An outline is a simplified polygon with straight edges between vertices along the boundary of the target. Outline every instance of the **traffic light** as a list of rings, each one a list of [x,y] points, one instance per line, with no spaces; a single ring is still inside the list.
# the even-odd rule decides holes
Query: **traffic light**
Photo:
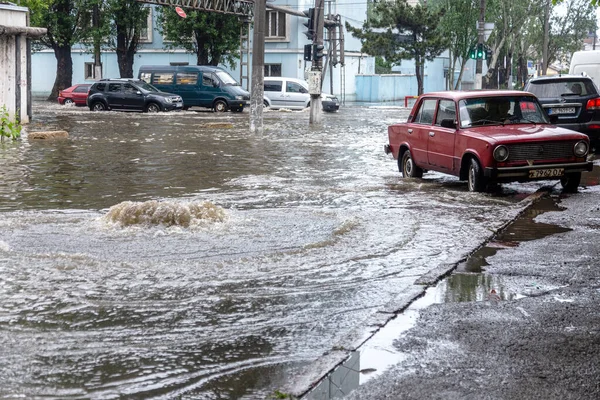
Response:
[[[304,46],[304,60],[307,61],[312,61],[312,46],[311,44],[307,44],[305,45]]]
[[[302,23],[309,29],[303,33],[306,35],[308,39],[312,41],[314,39],[315,33],[315,24],[314,13],[315,9],[314,8],[310,8],[307,10],[303,11],[303,14],[308,18],[307,22]]]
[[[490,59],[492,56],[492,50],[491,48],[486,46],[485,51],[485,57],[486,59]]]
[[[313,60],[316,61],[320,61],[324,56],[323,49],[324,51],[324,46],[322,45],[313,44]]]
[[[472,59],[476,59],[476,48],[471,48],[469,52],[469,58]]]
[[[479,59],[483,59],[484,57],[484,50],[483,43],[482,45],[481,43],[477,45],[477,51],[476,58]]]

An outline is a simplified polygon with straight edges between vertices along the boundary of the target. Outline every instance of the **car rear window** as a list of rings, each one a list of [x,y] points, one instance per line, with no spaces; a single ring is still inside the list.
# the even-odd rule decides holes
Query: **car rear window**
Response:
[[[539,98],[558,98],[565,95],[577,96],[578,95],[586,96],[592,94],[597,94],[597,92],[592,81],[587,79],[583,80],[553,80],[530,82],[527,89],[530,92],[534,94]]]
[[[99,91],[103,92],[105,90],[106,84],[107,83],[97,83],[96,85],[95,83],[95,88],[98,92]]]
[[[79,87],[75,88],[74,92],[80,93],[84,93],[88,91],[89,87],[90,86],[77,86]]]

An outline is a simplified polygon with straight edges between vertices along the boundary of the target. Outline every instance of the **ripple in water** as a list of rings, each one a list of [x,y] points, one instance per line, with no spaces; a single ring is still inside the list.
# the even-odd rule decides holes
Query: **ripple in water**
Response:
[[[106,221],[123,227],[136,225],[149,226],[155,226],[155,225],[188,227],[198,225],[204,222],[223,222],[226,218],[226,213],[224,209],[209,202],[197,202],[183,203],[167,201],[154,201],[138,202],[126,201],[111,207],[106,215],[102,218]]]

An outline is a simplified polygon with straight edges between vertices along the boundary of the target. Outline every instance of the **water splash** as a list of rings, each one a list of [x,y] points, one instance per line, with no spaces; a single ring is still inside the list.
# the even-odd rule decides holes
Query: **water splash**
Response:
[[[138,202],[126,201],[111,207],[108,212],[103,218],[106,221],[123,227],[136,225],[151,226],[157,225],[189,227],[198,225],[204,222],[223,222],[227,215],[224,209],[210,202],[197,202],[185,203],[166,201],[154,201]]]

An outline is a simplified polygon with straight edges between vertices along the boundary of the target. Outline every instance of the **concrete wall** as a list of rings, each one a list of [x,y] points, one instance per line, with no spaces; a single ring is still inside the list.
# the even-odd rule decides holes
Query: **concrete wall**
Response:
[[[27,42],[25,37],[21,35],[0,35],[0,105],[6,106],[12,118],[17,117],[23,123],[29,122],[28,111],[28,106],[27,57]],[[0,25],[12,27],[27,27],[28,8],[14,6],[10,5],[0,4]]]

